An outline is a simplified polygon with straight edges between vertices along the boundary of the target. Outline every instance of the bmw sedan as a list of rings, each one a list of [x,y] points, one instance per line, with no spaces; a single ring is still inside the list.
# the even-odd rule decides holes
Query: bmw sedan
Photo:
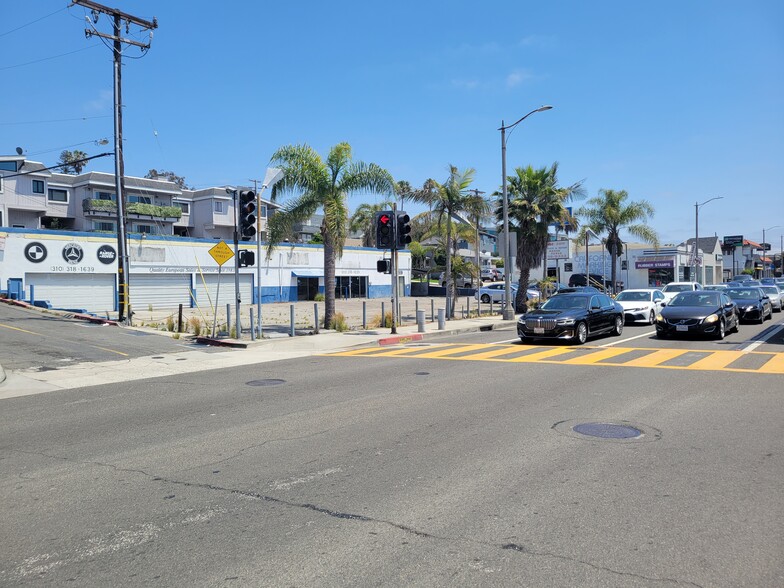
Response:
[[[769,297],[758,287],[743,287],[739,288],[728,288],[726,292],[729,297],[737,304],[739,311],[741,320],[757,322],[761,324],[769,318],[772,318],[772,306]]]
[[[656,317],[656,333],[658,338],[665,338],[677,335],[691,335],[710,336],[719,339],[723,339],[728,331],[738,332],[740,323],[738,307],[725,292],[706,290],[699,291],[681,292],[665,303],[663,308]]]
[[[624,312],[622,307],[605,294],[588,292],[557,293],[538,308],[520,317],[517,324],[518,335],[523,342],[535,339],[553,339],[566,340],[579,344],[584,343],[589,336],[607,333],[621,335],[624,325]]]

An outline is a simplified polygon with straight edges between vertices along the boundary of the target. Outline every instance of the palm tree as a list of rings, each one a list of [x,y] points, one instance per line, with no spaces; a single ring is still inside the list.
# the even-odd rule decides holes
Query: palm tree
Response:
[[[442,184],[428,180],[422,190],[416,191],[410,195],[412,199],[429,205],[438,220],[438,226],[446,224],[446,266],[447,296],[451,301],[455,301],[455,291],[451,268],[452,234],[452,216],[465,210],[467,198],[469,197],[469,190],[475,171],[472,167],[461,172],[456,166],[450,165],[448,179]],[[454,318],[454,304],[450,304],[448,318]]]
[[[392,204],[386,200],[380,203],[372,204],[364,203],[358,206],[355,212],[351,217],[349,227],[350,232],[362,231],[362,246],[367,247],[375,247],[375,241],[376,237],[375,232],[376,227],[375,223],[376,213],[392,209]]]
[[[623,249],[623,242],[619,236],[621,228],[645,242],[658,247],[658,236],[655,230],[646,224],[646,221],[654,215],[654,208],[650,203],[644,200],[626,203],[629,196],[626,190],[617,191],[609,189],[601,189],[598,196],[588,200],[585,206],[575,212],[585,218],[583,225],[597,234],[607,233],[606,246],[613,260],[611,268],[611,284],[616,285],[617,267],[616,258],[621,256]],[[584,241],[586,234],[585,229],[580,232],[579,238]],[[586,276],[590,270],[586,268]]]
[[[88,156],[85,152],[78,150],[65,150],[61,152],[59,162],[62,173],[79,175],[86,164],[85,160]]]
[[[351,146],[343,141],[331,148],[325,162],[309,145],[292,145],[281,147],[272,156],[270,165],[283,170],[283,177],[272,189],[271,197],[273,201],[282,193],[296,194],[280,210],[269,219],[267,257],[271,257],[273,249],[289,234],[293,225],[305,221],[319,210],[323,211],[322,231],[324,258],[325,301],[324,324],[328,328],[335,315],[335,260],[341,256],[348,232],[349,220],[347,197],[349,193],[360,191],[390,196],[394,195],[395,183],[389,172],[377,165],[352,160]]]
[[[550,168],[544,167],[535,170],[532,166],[514,168],[514,175],[508,177],[508,214],[510,222],[517,234],[517,251],[516,262],[520,274],[514,309],[518,312],[524,312],[526,308],[526,294],[529,281],[531,268],[538,266],[543,261],[549,237],[549,226],[553,223],[568,223],[575,227],[575,219],[569,215],[564,204],[575,197],[581,197],[585,194],[581,181],[566,187],[559,186],[557,174],[559,164],[555,161]],[[498,202],[497,217],[502,218],[502,202]],[[495,191],[494,196],[502,197],[501,193]]]

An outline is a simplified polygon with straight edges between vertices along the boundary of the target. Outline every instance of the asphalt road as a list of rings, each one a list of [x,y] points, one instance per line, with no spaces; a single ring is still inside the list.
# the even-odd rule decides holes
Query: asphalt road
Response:
[[[772,374],[462,359],[438,352],[461,347],[457,357],[508,343],[515,353],[537,353],[537,346],[523,346],[511,330],[440,338],[437,343],[363,350],[357,354],[322,356],[6,399],[0,412],[0,544],[0,585],[250,586],[784,586],[784,510],[781,491],[784,468],[782,376]],[[621,344],[656,344],[643,327],[627,328],[622,337],[591,340],[589,346]],[[640,431],[641,435],[624,439],[587,436],[574,429],[595,423],[594,432]],[[749,344],[755,331],[742,329],[736,345]],[[670,345],[709,345],[704,341],[666,342]]]
[[[56,314],[46,314],[37,309],[28,309],[0,303],[0,364],[7,370],[51,370],[76,363],[108,361],[181,351],[194,347],[186,339],[176,340],[166,335],[139,329],[126,329],[108,325],[90,323],[82,320],[65,318]]]

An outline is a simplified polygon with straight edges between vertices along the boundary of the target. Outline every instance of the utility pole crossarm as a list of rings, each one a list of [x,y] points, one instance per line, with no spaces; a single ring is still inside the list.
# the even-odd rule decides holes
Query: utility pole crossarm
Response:
[[[111,8],[90,0],[73,0],[70,6],[79,5],[89,9],[109,15],[117,17],[129,23],[140,26],[145,29],[152,30],[158,27],[157,18],[150,21],[134,16],[114,8]]]

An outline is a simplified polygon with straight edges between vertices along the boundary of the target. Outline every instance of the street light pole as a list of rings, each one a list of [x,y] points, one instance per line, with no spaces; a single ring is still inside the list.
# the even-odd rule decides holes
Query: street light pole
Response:
[[[506,166],[506,129],[512,130],[519,124],[529,116],[535,113],[544,111],[554,108],[549,105],[544,105],[530,112],[511,125],[505,127],[503,119],[500,129],[501,135],[502,172],[503,227],[504,239],[504,297],[503,320],[514,320],[514,310],[511,299],[511,243],[509,232],[507,181]]]
[[[723,199],[722,195],[717,197],[714,197],[707,200],[702,203],[695,202],[695,240],[693,250],[693,263],[694,271],[692,281],[699,281],[697,276],[698,260],[698,244],[699,226],[698,215],[700,207],[714,200]]]

